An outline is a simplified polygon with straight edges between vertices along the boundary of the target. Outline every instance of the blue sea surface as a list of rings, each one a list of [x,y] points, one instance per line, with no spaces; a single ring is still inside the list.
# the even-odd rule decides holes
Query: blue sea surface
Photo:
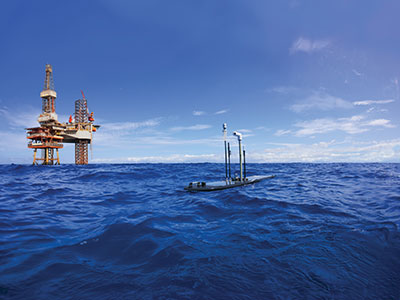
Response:
[[[251,164],[247,165],[248,175],[263,175],[276,174],[275,178],[249,186],[213,192],[187,192],[182,189],[191,181],[216,181],[224,177],[224,164],[133,164],[77,166],[73,165],[50,166],[0,165],[0,299],[400,299],[400,164]]]

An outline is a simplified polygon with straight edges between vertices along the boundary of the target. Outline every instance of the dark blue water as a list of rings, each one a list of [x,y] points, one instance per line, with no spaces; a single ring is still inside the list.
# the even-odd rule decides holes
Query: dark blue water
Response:
[[[79,166],[69,165],[48,167],[36,166],[0,165],[0,299],[400,299],[400,164],[254,164],[248,166],[248,175],[277,174],[276,178],[245,187],[215,192],[189,193],[182,189],[190,181],[219,179],[224,172],[223,164],[124,164]]]

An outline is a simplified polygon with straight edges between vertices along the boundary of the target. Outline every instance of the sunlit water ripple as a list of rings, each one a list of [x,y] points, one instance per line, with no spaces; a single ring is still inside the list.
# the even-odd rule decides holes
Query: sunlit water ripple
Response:
[[[69,165],[46,167],[39,166],[0,165],[0,299],[400,299],[400,164],[248,164],[248,175],[276,174],[275,178],[249,186],[216,192],[190,193],[182,189],[188,182],[200,179],[207,181],[220,180],[225,168],[222,164],[123,164],[79,166]]]

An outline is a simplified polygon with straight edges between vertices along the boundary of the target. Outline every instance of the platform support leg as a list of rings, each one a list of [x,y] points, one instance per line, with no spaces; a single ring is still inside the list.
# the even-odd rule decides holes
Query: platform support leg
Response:
[[[57,161],[57,163],[55,164],[60,165],[59,153],[58,149],[56,149]]]
[[[37,149],[34,149],[33,161],[33,165],[37,164],[36,161],[36,159]]]

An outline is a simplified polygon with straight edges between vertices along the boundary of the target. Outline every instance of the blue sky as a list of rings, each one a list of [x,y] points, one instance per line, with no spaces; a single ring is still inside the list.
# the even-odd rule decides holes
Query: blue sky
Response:
[[[315,1],[289,0],[285,1],[227,0],[157,0],[135,1],[122,0],[74,1],[13,1],[0,2],[0,163],[32,163],[32,151],[28,149],[24,128],[35,125],[41,106],[40,92],[43,86],[45,63],[53,64],[55,87],[57,92],[56,109],[60,120],[65,122],[74,109],[74,101],[80,97],[80,89],[84,91],[98,124],[103,125],[95,135],[91,162],[223,162],[222,123],[227,122],[230,136],[235,129],[243,132],[248,161],[257,162],[400,162],[399,112],[400,48],[400,1],[358,1]],[[66,145],[60,153],[63,163],[73,163],[73,145]],[[236,157],[237,141],[230,137]]]

